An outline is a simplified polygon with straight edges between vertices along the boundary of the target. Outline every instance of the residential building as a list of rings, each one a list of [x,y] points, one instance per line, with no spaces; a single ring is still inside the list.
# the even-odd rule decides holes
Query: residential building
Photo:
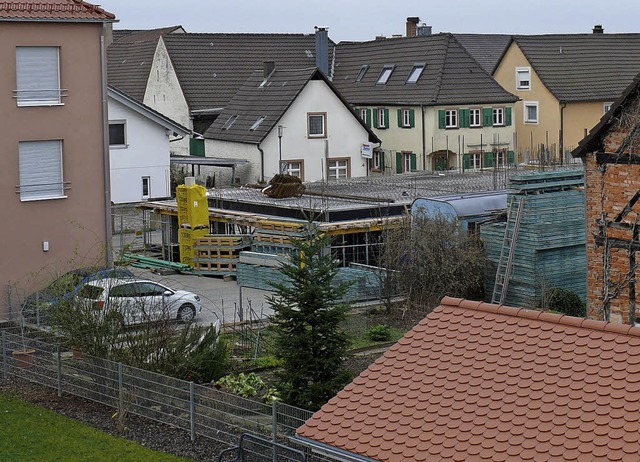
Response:
[[[373,144],[378,145],[381,141],[354,113],[352,109],[323,73],[316,68],[293,70],[276,68],[273,62],[267,62],[262,70],[255,71],[236,93],[216,120],[204,134],[206,153],[216,152],[224,153],[225,157],[234,157],[249,160],[247,168],[237,172],[241,174],[234,182],[242,183],[267,181],[278,173],[286,173],[298,177],[303,181],[336,180],[367,175]]]
[[[47,283],[51,275],[75,266],[108,263],[110,243],[110,213],[105,38],[116,17],[96,6],[80,0],[44,0],[37,2],[0,2],[0,61],[2,65],[0,76],[0,94],[4,95],[0,107],[4,123],[0,146],[1,153],[0,186],[6,220],[0,231],[2,246],[0,317],[17,315],[20,296]]]
[[[525,160],[534,160],[564,162],[572,160],[568,154],[600,119],[640,70],[640,34],[604,34],[602,28],[595,27],[593,34],[515,35],[493,75],[497,82],[510,92],[518,96],[513,118],[517,135],[517,150]]]
[[[408,462],[430,460],[464,461],[535,460],[572,461],[594,460],[603,461],[635,460],[640,452],[640,442],[637,437],[640,426],[640,328],[487,303],[445,297],[432,312],[326,404],[298,429],[294,440],[320,455],[343,461]]]
[[[170,165],[170,145],[172,141],[177,141],[190,135],[191,131],[112,86],[108,86],[110,171],[111,185],[111,201],[115,204],[140,202],[152,198],[165,198],[171,196]]]
[[[637,325],[640,315],[637,310],[637,282],[639,275],[637,260],[637,253],[640,248],[640,230],[638,226],[640,189],[640,143],[637,136],[640,126],[640,75],[636,77],[598,124],[573,152],[574,156],[581,158],[586,165],[587,260],[588,268],[587,297],[588,313],[590,317],[616,322]]]
[[[371,171],[385,173],[400,173],[419,170],[480,169],[506,165],[515,162],[513,140],[515,131],[512,122],[513,107],[518,97],[504,90],[452,34],[442,34],[387,38],[366,42],[342,42],[337,45],[333,82],[339,90],[382,141],[382,148],[375,151],[371,164]]]

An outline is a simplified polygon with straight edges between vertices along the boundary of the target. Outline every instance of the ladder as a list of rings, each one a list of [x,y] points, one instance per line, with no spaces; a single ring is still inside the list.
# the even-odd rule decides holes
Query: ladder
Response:
[[[519,198],[513,195],[509,206],[504,236],[499,260],[497,268],[491,303],[503,304],[505,300],[512,269],[517,239],[525,201],[524,197]]]

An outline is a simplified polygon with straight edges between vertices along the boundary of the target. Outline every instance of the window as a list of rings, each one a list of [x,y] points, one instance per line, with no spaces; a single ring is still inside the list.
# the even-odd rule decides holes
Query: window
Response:
[[[458,124],[458,111],[456,110],[446,110],[445,113],[445,128],[457,128]]]
[[[530,67],[516,67],[516,90],[529,90],[531,83],[531,71]]]
[[[360,69],[356,77],[355,82],[360,82],[363,78],[369,68],[369,66],[367,65],[363,65]]]
[[[418,64],[414,64],[414,65],[407,79],[406,83],[409,84],[416,84],[419,79],[425,67],[425,63],[422,63]]]
[[[325,129],[326,121],[326,113],[308,113],[308,137],[313,138],[321,138],[326,137],[326,127]]]
[[[377,123],[376,127],[379,128],[387,128],[388,126],[388,110],[386,109],[379,109],[376,111],[377,117]]]
[[[472,127],[480,127],[482,126],[481,115],[481,110],[477,108],[473,109],[469,109],[469,126]]]
[[[266,118],[266,116],[261,116],[255,121],[249,129],[251,131],[253,131],[257,129],[260,125]]]
[[[328,180],[334,180],[341,179],[350,177],[350,159],[330,159],[328,163]]]
[[[126,146],[126,121],[109,121],[109,146]]]
[[[482,152],[471,152],[470,155],[470,168],[473,169],[481,169],[482,156]]]
[[[493,125],[496,126],[501,126],[505,125],[504,120],[504,108],[493,108],[492,112],[493,116]]]
[[[603,110],[605,114],[611,109],[613,103],[611,102],[605,102],[603,106]]]
[[[303,161],[283,161],[281,167],[281,173],[286,174],[302,179],[303,181]]]
[[[227,119],[222,128],[222,130],[228,130],[238,118],[238,115],[232,115]]]
[[[531,123],[538,124],[538,102],[529,102],[525,101],[523,105],[524,109],[524,123]]]
[[[62,160],[62,140],[49,140],[47,141],[25,141],[19,142],[19,186],[20,200],[25,201],[60,198],[64,198],[64,190]]]
[[[368,127],[370,122],[368,119],[369,117],[369,113],[368,109],[364,108],[365,109],[360,109],[360,117],[365,124],[367,124]]]
[[[142,177],[142,198],[144,199],[148,199],[150,195],[150,177]]]
[[[495,158],[496,166],[499,167],[503,167],[507,165],[507,154],[505,150],[499,150],[495,152]]]
[[[378,85],[385,85],[390,77],[394,69],[394,65],[385,65],[382,70],[380,74],[376,83]]]
[[[417,158],[415,153],[409,152],[396,152],[396,173],[403,173],[407,172],[416,171],[416,166]]]
[[[60,87],[59,70],[59,47],[16,47],[16,72],[17,84],[16,97],[18,106],[36,106],[61,104],[62,91]]]
[[[379,171],[383,171],[384,169],[384,153],[379,150],[374,150],[372,160],[372,168],[375,170]]]
[[[400,109],[399,120],[399,126],[403,128],[412,128],[414,125],[414,111],[410,109],[402,109],[401,111]]]

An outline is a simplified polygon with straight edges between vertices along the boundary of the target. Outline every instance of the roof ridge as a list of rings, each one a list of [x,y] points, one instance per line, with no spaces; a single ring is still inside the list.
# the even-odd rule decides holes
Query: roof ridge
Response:
[[[441,301],[440,305],[463,308],[477,311],[481,311],[526,319],[537,320],[571,327],[575,327],[605,332],[610,332],[623,335],[627,335],[640,338],[640,327],[606,321],[602,321],[586,318],[582,318],[530,309],[513,307],[509,306],[445,296]]]

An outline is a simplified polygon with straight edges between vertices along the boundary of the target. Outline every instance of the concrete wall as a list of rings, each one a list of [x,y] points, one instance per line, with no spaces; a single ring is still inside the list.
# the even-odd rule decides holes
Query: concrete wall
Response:
[[[109,102],[109,121],[126,121],[125,128],[126,146],[110,146],[111,182],[111,201],[116,204],[146,200],[142,195],[142,177],[150,177],[150,183],[149,198],[160,198],[170,196],[169,152],[169,138],[164,127],[161,126],[110,97]]]
[[[102,24],[69,23],[65,24],[30,22],[19,23],[3,22],[0,31],[0,108],[3,120],[3,131],[0,137],[0,194],[2,198],[3,224],[0,228],[0,255],[3,263],[0,267],[0,318],[8,314],[9,285],[17,285],[21,293],[33,291],[48,283],[51,275],[76,267],[105,262],[104,252],[107,239],[105,201],[103,132],[100,39]],[[62,98],[63,106],[18,107],[13,97],[16,86],[16,46],[59,46],[61,88],[68,90],[68,96]],[[62,140],[63,179],[68,185],[64,198],[23,202],[17,192],[19,182],[19,141]],[[16,303],[16,292],[11,291],[11,303]],[[49,250],[43,252],[43,242],[48,242]]]
[[[157,46],[148,80],[143,103],[184,126],[193,130],[192,121],[189,108],[181,88],[180,84],[163,40],[160,38]],[[189,138],[185,137],[182,141],[171,142],[171,153],[179,155],[189,155]]]

